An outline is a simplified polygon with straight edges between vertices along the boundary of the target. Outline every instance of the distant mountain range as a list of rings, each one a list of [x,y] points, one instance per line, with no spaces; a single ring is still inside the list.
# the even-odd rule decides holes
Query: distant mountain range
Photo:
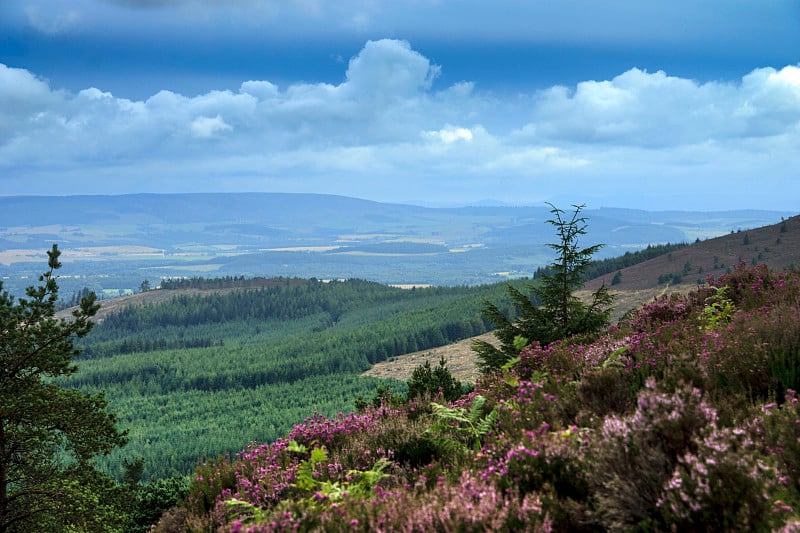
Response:
[[[43,251],[56,242],[64,252],[65,273],[82,277],[93,288],[134,289],[143,278],[155,285],[163,277],[202,275],[289,276],[331,278],[359,277],[386,283],[473,284],[529,275],[548,262],[552,254],[545,244],[555,241],[549,206],[488,206],[437,208],[382,203],[334,195],[271,193],[195,194],[141,194],[116,196],[0,197],[0,274],[13,286],[16,275],[37,272],[44,260]],[[690,242],[772,224],[795,214],[777,211],[741,210],[720,212],[650,211],[588,206],[584,211],[589,226],[584,244],[605,243],[599,257],[612,257],[656,243]],[[558,206],[570,212],[571,206]]]

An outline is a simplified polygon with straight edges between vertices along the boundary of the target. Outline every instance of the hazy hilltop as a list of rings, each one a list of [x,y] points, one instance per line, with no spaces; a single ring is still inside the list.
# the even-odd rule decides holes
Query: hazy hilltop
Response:
[[[550,206],[489,206],[436,208],[375,202],[340,196],[316,194],[141,194],[116,196],[0,197],[0,273],[7,289],[20,292],[39,271],[45,252],[55,241],[63,251],[63,289],[68,293],[86,286],[107,297],[136,291],[143,279],[155,286],[164,278],[201,276],[292,277],[331,279],[356,277],[391,284],[475,285],[528,276],[549,262],[552,252],[545,244],[553,241]],[[749,210],[719,212],[649,211],[588,206],[584,211],[589,223],[586,244],[605,243],[598,257],[613,257],[654,244],[689,242],[774,223],[795,213]]]
[[[549,206],[436,208],[384,203],[334,195],[273,193],[223,193],[219,194],[143,194],[114,196],[0,197],[0,249],[39,246],[54,239],[71,246],[135,245],[178,249],[191,243],[199,246],[228,245],[246,249],[250,246],[309,246],[318,245],[352,247],[367,243],[406,242],[426,242],[451,247],[479,243],[536,244],[549,241],[552,229],[543,222],[551,216]],[[592,235],[612,248],[659,242],[673,242],[726,233],[732,229],[765,225],[788,213],[776,211],[743,210],[724,212],[647,211],[615,208],[586,208],[585,213],[590,220]]]

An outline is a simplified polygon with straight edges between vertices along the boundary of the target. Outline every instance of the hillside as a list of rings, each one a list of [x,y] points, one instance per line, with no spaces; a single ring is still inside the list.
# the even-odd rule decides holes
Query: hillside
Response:
[[[731,269],[741,260],[749,264],[763,263],[776,270],[800,265],[800,216],[794,216],[780,223],[700,241],[676,251],[621,270],[621,281],[611,287],[617,299],[614,317],[619,318],[625,312],[664,294],[689,291],[708,275],[717,277]],[[407,381],[415,368],[426,360],[435,362],[444,356],[453,375],[463,382],[474,382],[478,375],[475,355],[471,348],[471,338],[453,344],[396,357],[377,363],[362,375]],[[166,302],[179,295],[204,295],[230,292],[238,289],[232,288],[204,289],[188,288],[177,290],[155,290],[103,301],[97,317],[100,322],[109,314],[131,305],[153,305]],[[615,274],[611,273],[586,283],[586,295],[603,283],[610,285]],[[266,287],[275,280],[248,280],[253,288]],[[674,283],[674,276],[667,281],[662,280],[668,274],[680,274],[681,283]],[[688,274],[683,274],[687,263],[691,266]],[[66,317],[70,310],[64,310],[59,314]],[[491,340],[492,334],[480,337]]]
[[[728,234],[718,237],[699,241],[690,246],[621,270],[620,282],[613,285],[614,272],[586,283],[586,289],[595,290],[602,283],[611,286],[614,291],[632,291],[652,289],[656,287],[665,288],[672,285],[692,285],[702,284],[708,275],[718,276],[732,270],[738,263],[743,262],[748,265],[765,264],[775,270],[800,267],[800,216],[795,216],[778,223]]]
[[[122,311],[130,307],[156,306],[168,303],[178,297],[198,297],[230,293],[243,290],[255,290],[264,289],[281,285],[287,282],[300,284],[304,284],[307,280],[280,278],[252,278],[245,280],[235,280],[218,287],[199,288],[193,287],[173,288],[157,288],[129,295],[105,299],[100,301],[100,308],[94,318],[96,324],[101,324],[108,316]],[[69,307],[56,313],[57,317],[68,317],[76,307]]]
[[[233,452],[254,440],[273,440],[314,412],[331,415],[339,411],[352,411],[357,396],[369,397],[380,384],[402,392],[403,382],[359,377],[374,363],[403,354],[431,348],[486,332],[488,325],[479,315],[483,299],[504,300],[505,285],[499,284],[476,287],[436,287],[405,290],[362,280],[330,281],[282,278],[267,280],[234,280],[239,288],[223,287],[215,280],[186,284],[204,287],[175,290],[155,290],[105,303],[101,321],[81,343],[83,352],[78,361],[79,371],[64,383],[88,391],[104,390],[111,410],[118,414],[122,428],[130,431],[130,443],[102,463],[112,472],[119,473],[122,460],[140,457],[145,460],[145,475],[160,477],[188,473],[202,456]]]
[[[687,293],[703,283],[708,275],[718,277],[732,270],[741,260],[748,264],[765,264],[776,271],[800,266],[800,216],[795,216],[780,223],[726,235],[697,242],[674,252],[622,269],[620,281],[612,286],[614,272],[587,282],[583,291],[579,291],[578,295],[586,297],[603,283],[610,286],[616,298],[613,320],[617,320],[627,311],[635,309],[659,296],[676,292]],[[415,367],[427,360],[434,363],[444,356],[453,375],[464,382],[474,382],[479,374],[476,355],[471,348],[471,340],[464,340],[450,345],[414,353],[378,363],[362,375],[376,377],[390,377],[402,380],[409,380]],[[491,341],[494,337],[491,333],[478,338]],[[677,273],[681,279],[675,283]],[[673,273],[669,280],[663,279]]]
[[[481,380],[472,393],[449,404],[396,398],[358,413],[311,417],[274,443],[254,443],[235,457],[199,465],[189,488],[188,505],[165,515],[155,532],[172,532],[187,524],[195,531],[246,532],[309,531],[794,531],[800,523],[800,497],[798,367],[800,348],[800,274],[741,265],[709,286],[647,304],[593,342],[566,342],[524,349],[514,366]]]

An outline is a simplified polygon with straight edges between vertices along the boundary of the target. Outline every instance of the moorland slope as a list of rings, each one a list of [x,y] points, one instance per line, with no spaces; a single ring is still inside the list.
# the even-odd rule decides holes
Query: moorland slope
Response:
[[[707,276],[718,277],[732,271],[739,262],[749,265],[764,264],[773,270],[796,269],[800,264],[800,216],[795,216],[774,224],[700,241],[675,251],[619,270],[619,281],[612,285],[616,272],[609,273],[587,282],[579,295],[586,297],[604,283],[609,286],[616,299],[613,317],[617,319],[627,312],[657,297],[675,292],[686,293],[705,283]],[[462,381],[473,382],[479,374],[476,355],[471,346],[471,338],[449,345],[393,358],[376,364],[363,375],[408,380],[417,366],[427,360],[434,363],[444,356],[453,375]],[[484,334],[479,339],[490,341],[494,338],[492,334]]]

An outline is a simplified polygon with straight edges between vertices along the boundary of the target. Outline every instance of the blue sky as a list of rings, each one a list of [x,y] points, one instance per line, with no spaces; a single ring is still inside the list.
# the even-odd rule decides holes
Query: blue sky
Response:
[[[795,0],[700,0],[691,2],[622,0],[328,0],[4,0],[0,5],[0,194],[114,194],[140,192],[234,191],[325,192],[383,201],[452,205],[492,199],[512,204],[571,203],[651,209],[717,210],[747,208],[797,211],[800,184],[800,3]]]

